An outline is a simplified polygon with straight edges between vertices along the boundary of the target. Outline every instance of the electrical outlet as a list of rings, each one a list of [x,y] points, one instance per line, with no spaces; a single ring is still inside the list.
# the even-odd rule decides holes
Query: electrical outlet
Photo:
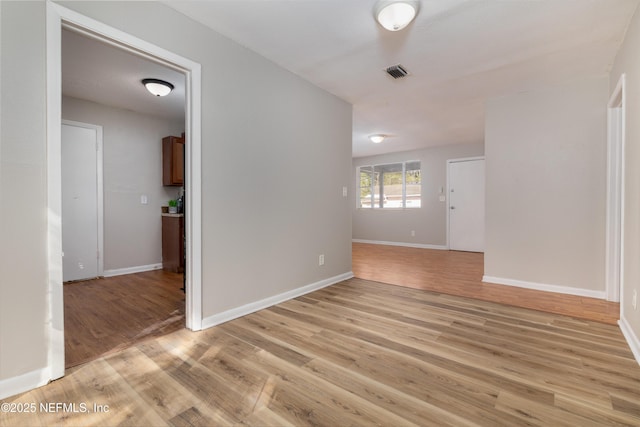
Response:
[[[343,186],[343,191],[342,193],[343,197],[347,197],[348,193],[348,188],[345,186]]]
[[[318,265],[320,266],[324,265],[325,261],[324,254],[320,254],[322,255],[319,255],[318,261]]]
[[[411,236],[414,237],[415,237],[415,230],[411,230]]]
[[[632,296],[632,306],[634,310],[637,310],[637,290],[634,290]]]

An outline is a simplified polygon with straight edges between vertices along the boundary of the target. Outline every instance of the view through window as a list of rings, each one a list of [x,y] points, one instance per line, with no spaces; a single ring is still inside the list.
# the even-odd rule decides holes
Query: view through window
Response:
[[[366,166],[360,166],[358,172],[359,208],[421,208],[421,174],[420,161],[408,161],[406,162]]]

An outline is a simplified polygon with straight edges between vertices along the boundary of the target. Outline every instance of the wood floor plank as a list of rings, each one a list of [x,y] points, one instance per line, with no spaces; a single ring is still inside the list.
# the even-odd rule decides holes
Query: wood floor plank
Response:
[[[185,294],[181,289],[183,285],[183,275],[161,270],[155,270],[146,272],[85,281],[66,283],[63,287],[64,294],[65,336],[65,367],[70,368],[110,353],[124,349],[136,343],[152,337],[160,336],[184,328]]]
[[[591,405],[570,395],[558,393],[556,396],[555,406],[573,414],[578,414],[596,423],[595,425],[602,426],[612,425],[619,426],[638,426],[639,415],[628,414],[623,411],[613,410],[610,408],[605,408],[598,406]]]
[[[382,420],[391,425],[404,426],[417,426],[405,418],[391,413],[359,396],[320,378],[299,366],[293,365],[287,361],[276,357],[266,350],[255,355],[255,369],[264,369],[276,378],[276,385],[272,392],[269,407],[273,410],[277,408],[288,421],[296,425],[317,425],[328,426],[351,425],[376,425]]]
[[[399,415],[419,425],[430,424],[444,426],[472,426],[474,423],[429,403],[402,392],[395,388],[374,380],[370,377],[358,374],[350,370],[325,361],[321,359],[316,359],[306,364],[305,368],[310,370],[315,375],[333,383],[338,386],[349,390],[375,404]]]
[[[511,414],[522,421],[534,425],[541,426],[576,427],[574,426],[591,427],[597,427],[602,425],[600,423],[587,417],[566,411],[562,408],[546,405],[541,405],[528,399],[506,392],[501,392],[498,397],[496,405],[496,409],[502,412]]]
[[[185,388],[192,390],[198,399],[208,407],[214,408],[218,417],[224,420],[225,425],[239,422],[251,413],[252,407],[246,404],[244,399],[245,389],[225,380],[223,375],[218,372],[210,370],[196,361],[187,357],[178,351],[172,352],[162,345],[155,341],[147,341],[136,346],[164,370],[176,381]]]
[[[587,319],[616,325],[620,311],[619,304],[598,299],[519,288],[482,282],[484,270],[484,255],[480,253],[435,250],[418,248],[360,243],[352,243],[352,271],[356,277],[385,283],[489,301]]]
[[[193,332],[184,329],[134,343],[131,347],[68,370],[65,377],[46,386],[2,401],[8,403],[86,402],[109,406],[109,412],[76,413],[70,412],[0,413],[0,426],[104,426],[121,425],[228,426],[345,425],[496,426],[617,425],[640,426],[640,368],[616,326],[490,302],[358,279],[352,279],[203,331]]]

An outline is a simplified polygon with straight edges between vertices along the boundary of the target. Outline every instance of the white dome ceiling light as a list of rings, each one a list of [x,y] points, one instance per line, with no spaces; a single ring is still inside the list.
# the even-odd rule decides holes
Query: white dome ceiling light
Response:
[[[160,97],[168,95],[175,87],[170,83],[162,80],[149,78],[147,79],[143,79],[142,82],[143,84],[150,93],[156,96]]]
[[[386,1],[379,4],[377,13],[376,14],[376,19],[381,26],[390,31],[398,31],[403,29],[416,17],[416,5],[413,3],[401,1],[391,2]]]
[[[380,134],[377,134],[369,136],[369,139],[374,143],[380,143],[385,139],[385,135]]]

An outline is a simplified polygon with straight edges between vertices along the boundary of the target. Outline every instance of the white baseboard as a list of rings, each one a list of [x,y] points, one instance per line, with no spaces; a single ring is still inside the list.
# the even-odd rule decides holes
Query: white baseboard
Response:
[[[110,277],[129,274],[137,273],[155,270],[162,269],[162,262],[157,264],[153,264],[140,266],[130,267],[118,269],[104,270],[103,277]]]
[[[422,244],[401,242],[383,241],[379,241],[359,239],[352,239],[352,242],[357,243],[374,244],[379,245],[398,246],[416,248],[427,249],[444,250],[448,250],[448,247],[444,245],[440,245]]]
[[[482,279],[483,282],[498,284],[517,287],[542,291],[566,294],[587,297],[601,299],[606,299],[606,291],[596,291],[578,288],[532,282],[503,278],[488,276],[484,275]]]
[[[51,379],[48,368],[43,368],[36,370],[17,376],[2,380],[0,380],[0,399],[3,399],[46,385]]]
[[[326,279],[289,291],[251,303],[211,316],[204,318],[202,322],[202,330],[249,314],[278,304],[297,297],[340,282],[355,277],[351,271],[343,274]]]
[[[640,341],[629,324],[627,320],[623,317],[617,322],[638,364],[640,365]]]

